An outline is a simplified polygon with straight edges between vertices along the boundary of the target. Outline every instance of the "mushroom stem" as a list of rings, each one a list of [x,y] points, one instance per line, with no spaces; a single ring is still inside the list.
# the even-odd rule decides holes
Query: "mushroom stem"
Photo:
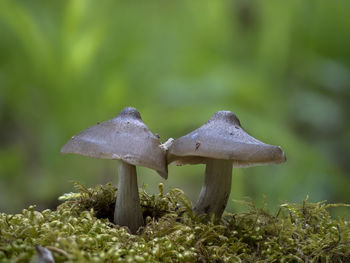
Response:
[[[231,190],[232,172],[232,160],[207,159],[206,166],[204,183],[201,190],[200,195],[194,208],[194,212],[197,214],[215,214],[219,219],[225,209]]]
[[[120,160],[118,162],[118,174],[119,178],[117,196],[115,209],[114,216],[114,220],[115,224],[122,226],[127,226],[134,235],[138,229],[138,228],[144,224],[140,203],[139,195],[138,190],[137,179],[136,166],[127,163]]]

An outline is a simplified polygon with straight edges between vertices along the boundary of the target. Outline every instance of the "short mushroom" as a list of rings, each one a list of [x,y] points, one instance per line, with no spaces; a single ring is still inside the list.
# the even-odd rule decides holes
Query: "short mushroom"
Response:
[[[231,191],[232,167],[247,167],[260,165],[275,164],[281,163],[286,161],[285,153],[279,147],[266,144],[249,135],[241,126],[240,122],[236,115],[229,111],[218,111],[202,126],[186,135],[175,140],[169,148],[167,157],[169,164],[173,162],[178,165],[189,164],[206,164],[205,176],[204,183],[197,201],[194,207],[195,214],[214,214],[220,218],[226,206]]]
[[[115,211],[114,218],[114,222],[118,225],[128,227],[132,233],[136,233],[139,227],[144,223],[140,204],[137,181],[136,166],[144,166],[156,170],[163,178],[167,179],[168,173],[166,159],[166,153],[160,146],[159,138],[151,132],[143,122],[139,113],[134,107],[129,107],[122,110],[116,118],[100,123],[95,126],[88,128],[72,138],[61,150],[61,154],[72,153],[97,158],[118,160],[118,171],[119,179]]]

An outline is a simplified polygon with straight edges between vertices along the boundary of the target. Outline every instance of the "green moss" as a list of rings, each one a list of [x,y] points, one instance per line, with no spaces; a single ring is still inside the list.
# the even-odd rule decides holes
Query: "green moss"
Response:
[[[33,205],[16,215],[0,214],[0,262],[28,262],[35,253],[35,243],[52,250],[56,262],[267,262],[350,262],[350,222],[342,219],[331,219],[327,209],[333,206],[348,206],[343,204],[333,205],[324,202],[310,203],[306,200],[301,204],[286,203],[281,205],[277,215],[271,215],[262,208],[258,208],[250,201],[243,202],[248,208],[248,212],[236,214],[225,214],[221,220],[193,216],[191,203],[181,189],[173,189],[164,194],[163,185],[159,184],[159,194],[155,196],[147,193],[144,189],[140,189],[140,198],[146,224],[137,235],[130,234],[127,228],[116,226],[110,222],[113,215],[115,198],[117,189],[110,184],[89,189],[79,184],[75,184],[80,193],[70,193],[59,198],[64,201],[55,211],[47,210],[38,213]]]

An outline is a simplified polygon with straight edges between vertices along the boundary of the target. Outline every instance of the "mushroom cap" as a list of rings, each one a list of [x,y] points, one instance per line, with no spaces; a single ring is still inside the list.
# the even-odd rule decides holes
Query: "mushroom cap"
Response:
[[[168,163],[175,162],[176,165],[206,163],[209,158],[228,160],[232,160],[234,167],[245,167],[281,163],[286,161],[285,155],[280,147],[266,144],[256,139],[250,135],[242,128],[239,120],[236,115],[229,111],[218,111],[202,126],[186,135],[175,140],[170,147],[168,153]]]
[[[61,149],[62,154],[70,153],[103,159],[112,159],[121,160],[129,164],[137,166],[144,166],[156,170],[163,178],[167,179],[168,174],[165,151],[160,148],[160,143],[158,137],[152,133],[142,120],[139,112],[134,107],[127,107],[122,110],[116,118],[103,122],[86,129],[77,135],[72,137]]]

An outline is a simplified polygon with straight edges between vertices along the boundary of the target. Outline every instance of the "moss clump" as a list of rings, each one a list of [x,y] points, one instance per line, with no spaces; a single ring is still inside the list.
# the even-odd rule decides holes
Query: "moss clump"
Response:
[[[350,222],[340,219],[332,219],[327,210],[331,205],[323,202],[311,203],[305,201],[301,204],[282,204],[277,215],[271,215],[261,208],[257,208],[251,201],[244,202],[249,208],[247,213],[231,214],[226,213],[220,221],[193,216],[191,202],[180,189],[173,189],[164,195],[162,183],[158,195],[148,195],[144,189],[140,190],[141,203],[146,223],[145,227],[139,230],[139,235],[132,235],[126,228],[116,226],[109,221],[113,214],[115,198],[117,189],[109,184],[89,189],[76,183],[76,188],[81,192],[77,194],[71,193],[60,198],[66,201],[54,211],[46,210],[38,213],[33,205],[16,215],[0,214],[0,262],[27,262],[34,256],[36,243],[51,250],[57,262],[268,262],[350,262]]]

